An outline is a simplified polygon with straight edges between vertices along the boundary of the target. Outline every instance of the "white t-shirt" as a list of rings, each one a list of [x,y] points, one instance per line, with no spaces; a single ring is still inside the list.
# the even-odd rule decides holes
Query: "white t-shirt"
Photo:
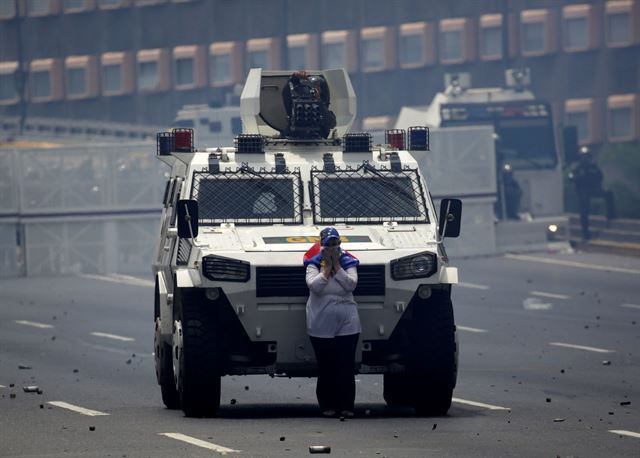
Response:
[[[341,269],[328,279],[324,276],[319,268],[311,264],[306,269],[306,280],[310,293],[306,306],[307,330],[309,336],[325,338],[356,334],[361,332],[361,326],[356,303],[352,293],[356,286],[358,279],[356,267],[351,267],[346,270]]]

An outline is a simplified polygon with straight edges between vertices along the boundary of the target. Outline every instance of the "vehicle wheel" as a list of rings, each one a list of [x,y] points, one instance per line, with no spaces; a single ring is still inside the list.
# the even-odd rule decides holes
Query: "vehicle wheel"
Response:
[[[449,290],[434,290],[431,297],[426,304],[418,304],[413,311],[413,315],[411,335],[411,349],[408,375],[412,378],[411,389],[413,400],[413,405],[419,415],[438,416],[445,415],[450,408],[453,390],[456,384],[457,372],[457,348],[453,310]]]
[[[220,348],[216,340],[217,332],[216,307],[205,307],[197,294],[177,287],[174,296],[173,357],[173,365],[181,406],[186,416],[191,417],[208,417],[215,416],[219,408],[221,391],[220,363]]]
[[[383,396],[386,403],[389,407],[413,406],[413,396],[410,389],[410,378],[405,374],[383,374]]]
[[[168,343],[162,341],[160,329],[161,329],[160,319],[156,317],[154,342],[155,362],[156,377],[161,389],[161,393],[163,402],[168,409],[180,409],[180,402],[174,379],[173,365],[171,347]]]

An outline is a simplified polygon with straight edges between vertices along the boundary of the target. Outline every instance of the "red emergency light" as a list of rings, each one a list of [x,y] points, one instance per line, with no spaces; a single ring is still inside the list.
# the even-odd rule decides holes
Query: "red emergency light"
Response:
[[[385,143],[389,145],[392,149],[405,150],[406,140],[405,129],[391,129],[385,131]]]
[[[194,133],[193,129],[189,128],[174,128],[172,132],[174,137],[174,147],[176,152],[194,152]]]

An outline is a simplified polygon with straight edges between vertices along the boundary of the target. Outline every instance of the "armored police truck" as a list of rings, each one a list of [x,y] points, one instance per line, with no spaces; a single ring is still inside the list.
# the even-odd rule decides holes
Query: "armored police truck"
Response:
[[[343,247],[360,260],[357,287],[354,292],[362,325],[354,370],[363,374],[384,374],[384,400],[390,405],[412,405],[419,414],[444,415],[449,409],[457,376],[457,343],[450,289],[458,280],[457,268],[450,266],[442,238],[459,235],[461,202],[455,199],[442,199],[439,220],[428,188],[411,154],[428,154],[428,129],[422,126],[395,132],[393,144],[372,145],[369,133],[349,133],[356,111],[356,99],[349,77],[343,69],[308,73],[322,77],[330,94],[329,107],[337,120],[327,139],[312,128],[322,115],[314,102],[291,100],[295,116],[286,111],[282,93],[290,79],[290,72],[251,70],[241,97],[242,133],[235,138],[235,145],[196,150],[193,129],[178,128],[158,135],[157,156],[172,169],[164,196],[159,241],[153,267],[155,275],[155,366],[163,400],[168,408],[182,409],[187,416],[214,416],[220,405],[222,375],[316,376],[317,368],[305,324],[305,306],[308,296],[303,257],[327,225],[339,228]],[[295,130],[295,137],[285,134]]]

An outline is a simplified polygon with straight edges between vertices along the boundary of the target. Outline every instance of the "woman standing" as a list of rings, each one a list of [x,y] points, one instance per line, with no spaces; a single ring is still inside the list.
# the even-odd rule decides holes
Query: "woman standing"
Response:
[[[306,268],[306,280],[310,293],[306,306],[307,330],[314,349],[318,366],[318,376],[316,392],[319,404],[324,416],[334,416],[338,412],[343,416],[353,416],[353,411],[355,396],[355,381],[354,372],[356,347],[361,329],[357,306],[352,293],[358,282],[357,267],[360,261],[340,248],[340,237],[336,229],[329,227],[321,231],[321,251],[314,256],[304,260]]]

